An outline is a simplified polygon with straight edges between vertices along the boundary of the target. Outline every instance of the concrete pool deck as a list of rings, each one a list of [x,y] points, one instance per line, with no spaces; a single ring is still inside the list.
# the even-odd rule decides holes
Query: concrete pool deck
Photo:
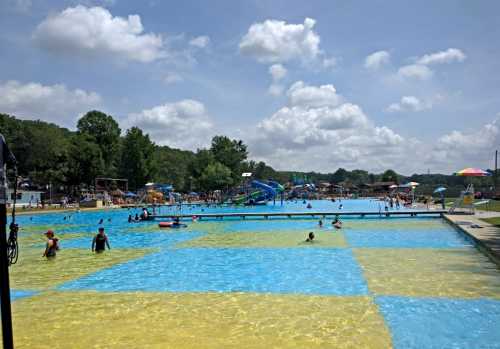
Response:
[[[484,218],[500,217],[500,212],[482,211],[476,211],[475,215],[465,214],[450,214],[444,215],[444,218],[455,227],[473,239],[481,251],[490,257],[496,264],[500,266],[500,228],[479,219]]]

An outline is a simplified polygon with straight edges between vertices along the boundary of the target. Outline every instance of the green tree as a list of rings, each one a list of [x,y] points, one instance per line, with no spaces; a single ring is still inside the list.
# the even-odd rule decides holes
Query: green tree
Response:
[[[211,163],[215,162],[214,156],[211,151],[204,149],[199,149],[188,166],[188,170],[190,174],[193,178],[197,179],[201,176],[204,169]]]
[[[230,169],[232,177],[236,184],[240,180],[242,164],[247,158],[248,154],[246,145],[240,140],[232,140],[225,136],[216,136],[213,137],[210,150],[216,160],[225,166]]]
[[[68,162],[67,181],[69,185],[79,191],[81,184],[84,184],[88,187],[92,186],[96,177],[102,174],[103,166],[103,161],[101,152],[99,146],[94,143],[92,137],[84,134],[76,134],[71,138],[71,142],[69,150]]]
[[[332,179],[332,181],[335,183],[339,183],[345,181],[349,172],[342,168],[340,168],[333,174]]]
[[[120,175],[129,180],[129,188],[135,190],[140,188],[155,176],[157,168],[155,165],[154,158],[155,146],[147,134],[143,134],[142,130],[137,127],[133,127],[127,131],[123,141],[123,148],[120,165]]]
[[[198,181],[200,186],[206,190],[223,190],[232,185],[233,183],[232,174],[230,169],[224,165],[218,162],[212,162],[203,170],[201,175]]]
[[[192,183],[190,177],[192,177],[188,167],[194,161],[195,155],[190,151],[185,151],[177,149],[173,149],[166,146],[159,146],[155,148],[154,159],[154,163],[160,164],[155,174],[154,181],[156,182],[172,184],[177,191],[190,191]]]
[[[52,124],[40,121],[22,120],[18,120],[5,114],[0,114],[0,129],[4,135],[12,151],[17,158],[19,175],[28,176],[37,184],[44,185],[50,181],[57,184],[64,184],[67,165],[67,159],[71,132],[65,129]]]
[[[119,145],[121,129],[120,129],[118,124],[111,116],[99,111],[94,110],[86,113],[83,117],[78,120],[77,126],[78,132],[91,136],[99,147],[100,148],[105,165],[104,174],[112,176],[116,174],[116,167],[119,156]]]
[[[399,183],[399,177],[397,173],[391,169],[387,169],[382,175],[381,181],[386,182],[392,181],[396,183]]]

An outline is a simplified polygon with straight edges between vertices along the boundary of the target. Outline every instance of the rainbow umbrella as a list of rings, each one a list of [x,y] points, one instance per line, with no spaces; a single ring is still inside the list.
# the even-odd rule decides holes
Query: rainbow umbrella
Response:
[[[409,182],[401,186],[402,187],[413,188],[420,185],[419,184],[418,182]]]
[[[479,177],[491,176],[491,173],[488,172],[478,168],[466,168],[462,170],[455,173],[455,175],[460,176]]]

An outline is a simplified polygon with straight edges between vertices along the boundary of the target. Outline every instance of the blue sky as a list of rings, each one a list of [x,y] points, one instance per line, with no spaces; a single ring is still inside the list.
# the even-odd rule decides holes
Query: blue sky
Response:
[[[114,115],[123,130],[136,125],[146,130],[158,144],[190,149],[206,146],[213,135],[222,133],[242,139],[248,144],[252,159],[266,161],[278,169],[333,171],[339,167],[381,171],[389,167],[406,174],[431,171],[449,173],[468,166],[491,168],[494,150],[500,146],[500,40],[500,3],[493,1],[472,2],[468,1],[209,1],[142,1],[108,0],[96,1],[0,0],[0,110],[27,119],[43,119],[74,129],[77,118],[90,109],[99,109]]]

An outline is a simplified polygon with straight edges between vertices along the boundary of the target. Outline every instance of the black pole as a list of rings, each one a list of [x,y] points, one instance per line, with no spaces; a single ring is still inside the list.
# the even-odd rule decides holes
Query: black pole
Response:
[[[494,179],[494,183],[495,195],[497,195],[498,176],[498,150],[496,150],[495,153],[495,168]]]
[[[6,203],[0,203],[0,278],[0,286],[2,330],[3,340],[3,349],[14,349],[13,340],[11,306],[10,289],[8,267],[7,244],[6,225],[7,227],[7,218]]]

